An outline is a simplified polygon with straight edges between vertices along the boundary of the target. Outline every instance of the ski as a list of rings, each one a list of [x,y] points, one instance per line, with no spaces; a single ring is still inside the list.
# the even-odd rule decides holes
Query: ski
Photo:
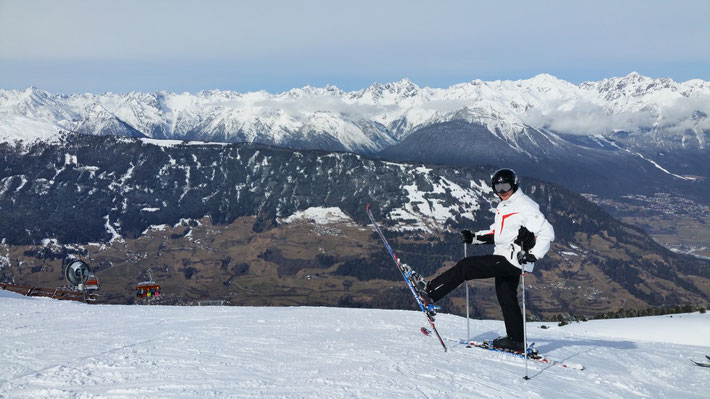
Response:
[[[370,209],[370,205],[368,202],[366,209],[369,218],[375,229],[393,260],[415,299],[420,308],[425,315],[433,331],[439,340],[444,350],[447,351],[447,347],[437,330],[435,325],[434,314],[434,308],[432,304],[425,303],[422,299],[414,285],[405,271],[399,259],[392,249],[374,218]]]
[[[705,356],[709,361],[710,359],[710,355],[705,355]]]
[[[584,370],[584,366],[577,363],[568,363],[558,360],[554,360],[540,354],[530,345],[528,348],[528,352],[527,359],[546,365],[553,365],[578,370]],[[484,342],[468,341],[466,343],[466,347],[474,347],[491,351],[508,354],[523,359],[526,357],[522,352],[515,352],[499,349],[492,346],[491,342]]]
[[[557,366],[577,370],[584,370],[584,366],[577,363],[570,363],[552,359],[538,353],[534,348],[534,343],[528,347],[527,352],[528,352],[527,359],[544,365]],[[480,342],[471,340],[457,340],[445,337],[444,340],[450,342],[456,343],[458,345],[463,345],[467,348],[477,348],[513,356],[524,360],[526,356],[521,352],[516,352],[500,349],[493,347],[489,341]],[[422,327],[421,332],[425,335],[430,336],[431,332],[426,327]]]
[[[696,361],[692,359],[690,359],[692,362],[701,367],[703,367],[710,368],[710,363],[707,363]]]

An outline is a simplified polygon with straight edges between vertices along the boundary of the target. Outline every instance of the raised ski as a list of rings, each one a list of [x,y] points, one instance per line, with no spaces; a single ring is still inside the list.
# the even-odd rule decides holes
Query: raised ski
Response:
[[[435,324],[435,313],[436,307],[431,304],[427,303],[420,293],[415,285],[410,278],[412,272],[410,268],[402,264],[400,260],[394,252],[385,237],[375,220],[370,209],[370,204],[368,203],[366,207],[367,214],[375,229],[400,272],[404,280],[422,311],[426,316],[429,323],[433,331],[438,338],[445,352],[447,349],[446,345],[437,330]]]

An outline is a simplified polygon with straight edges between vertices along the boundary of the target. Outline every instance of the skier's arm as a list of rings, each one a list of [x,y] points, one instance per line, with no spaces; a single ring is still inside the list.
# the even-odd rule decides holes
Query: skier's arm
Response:
[[[552,226],[538,210],[535,213],[526,218],[525,227],[535,235],[535,245],[527,252],[533,255],[538,259],[543,258],[550,248],[551,243],[555,237],[554,230]]]
[[[494,238],[495,236],[495,223],[490,226],[489,230],[480,230],[474,233],[475,235],[475,240],[477,244],[495,244]]]
[[[475,233],[476,238],[479,242],[479,244],[495,244],[494,240],[495,234],[495,229],[496,225],[493,223],[488,230],[480,230]]]
[[[464,230],[460,232],[461,236],[461,242],[468,244],[494,244],[494,237],[492,232],[483,231],[479,232],[473,233],[469,230]]]
[[[495,223],[493,223],[489,228],[488,230],[481,230],[476,232],[476,237],[479,242],[485,244],[494,244],[495,230]]]
[[[478,243],[489,244],[494,244],[494,232],[492,231],[487,231],[483,230],[485,231],[480,231],[476,232],[476,239],[480,242]]]

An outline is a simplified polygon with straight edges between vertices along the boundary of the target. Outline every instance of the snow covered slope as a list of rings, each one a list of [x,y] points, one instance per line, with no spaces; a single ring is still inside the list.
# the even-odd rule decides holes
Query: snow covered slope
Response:
[[[710,314],[688,314],[624,320],[596,321],[540,330],[540,323],[529,323],[529,335],[541,351],[557,358],[584,364],[586,370],[581,371],[530,364],[530,380],[524,381],[524,361],[506,355],[454,345],[446,354],[435,340],[418,332],[424,321],[420,312],[331,308],[187,307],[87,305],[40,298],[26,298],[0,291],[0,396],[6,398],[118,398],[151,397],[189,398],[204,397],[245,398],[542,398],[563,397],[588,398],[706,398],[710,387],[707,370],[693,365],[687,358],[699,359],[710,352]],[[464,318],[440,314],[438,325],[444,336],[462,338],[467,328]],[[501,321],[471,320],[472,338],[489,338],[504,333]]]
[[[162,91],[153,93],[55,95],[32,87],[25,90],[0,90],[0,141],[53,136],[60,130],[102,135],[113,134],[162,138],[236,142],[257,142],[282,146],[374,153],[392,145],[418,129],[453,120],[463,120],[482,125],[507,142],[514,143],[530,129],[566,134],[610,135],[616,132],[638,133],[661,141],[668,135],[683,146],[704,148],[710,125],[710,83],[700,80],[679,83],[669,79],[653,79],[632,72],[629,76],[575,85],[543,73],[528,80],[487,82],[476,80],[443,88],[420,87],[408,80],[384,84],[376,83],[360,91],[346,92],[332,86],[321,88],[307,86],[276,94],[261,91],[245,93],[215,90],[181,94]]]

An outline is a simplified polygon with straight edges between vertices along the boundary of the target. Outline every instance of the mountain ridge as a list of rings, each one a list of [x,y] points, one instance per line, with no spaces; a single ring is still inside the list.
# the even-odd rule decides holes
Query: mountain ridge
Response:
[[[653,134],[656,139],[686,137],[690,131],[694,137],[681,139],[680,148],[705,148],[710,124],[706,110],[710,108],[710,83],[697,79],[679,83],[667,78],[652,79],[634,72],[626,76],[575,85],[548,74],[541,74],[527,80],[486,82],[479,80],[456,84],[446,88],[420,87],[407,79],[384,84],[376,83],[357,91],[346,92],[334,86],[317,87],[305,86],[274,94],[263,91],[242,93],[224,90],[206,90],[193,94],[168,91],[90,94],[55,95],[32,87],[25,90],[0,90],[0,139],[7,141],[26,138],[51,137],[60,130],[99,135],[111,134],[170,139],[192,139],[233,142],[243,141],[301,148],[350,151],[365,154],[378,152],[402,140],[417,129],[457,119],[464,119],[485,125],[494,133],[511,139],[521,131],[530,128],[554,133],[612,137],[619,131],[643,137]]]

